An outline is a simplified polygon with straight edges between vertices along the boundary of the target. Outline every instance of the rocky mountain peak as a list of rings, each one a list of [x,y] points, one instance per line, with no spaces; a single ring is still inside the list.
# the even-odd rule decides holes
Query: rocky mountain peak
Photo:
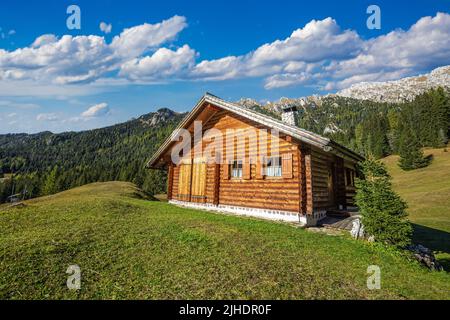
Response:
[[[383,102],[396,103],[414,100],[416,96],[425,92],[431,89],[439,87],[450,88],[450,66],[444,66],[435,69],[429,73],[417,76],[404,78],[399,80],[382,82],[364,82],[355,84],[348,88],[338,92],[337,95],[344,97],[353,98],[363,100],[369,100],[377,102]]]
[[[144,115],[137,119],[144,125],[149,126],[154,126],[167,121],[171,119],[178,114],[178,113],[174,111],[167,108],[162,108],[158,110],[158,111]]]

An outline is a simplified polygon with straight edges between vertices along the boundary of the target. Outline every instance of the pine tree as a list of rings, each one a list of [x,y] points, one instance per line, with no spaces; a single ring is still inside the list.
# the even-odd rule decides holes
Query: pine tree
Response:
[[[58,192],[57,181],[57,172],[58,168],[55,166],[52,170],[47,176],[44,183],[42,190],[42,194],[45,195],[50,195]]]
[[[412,227],[406,219],[407,215],[406,211],[407,205],[392,189],[391,178],[385,166],[381,162],[375,161],[372,157],[361,164],[361,169],[364,179],[357,179],[356,184],[357,189],[356,202],[362,216],[362,222],[367,233],[375,238],[375,241],[400,247],[404,247],[411,243]]]
[[[399,165],[403,170],[407,171],[425,167],[430,163],[429,159],[425,158],[423,153],[420,147],[418,139],[416,134],[410,129],[405,129],[401,136],[400,143],[401,143],[399,152],[400,156]]]

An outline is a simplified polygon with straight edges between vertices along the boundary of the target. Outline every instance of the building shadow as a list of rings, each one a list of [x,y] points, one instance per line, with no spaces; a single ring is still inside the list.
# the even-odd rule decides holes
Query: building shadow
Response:
[[[421,244],[427,247],[435,252],[442,253],[446,254],[446,257],[439,258],[438,260],[443,266],[446,271],[450,273],[450,233],[440,230],[435,229],[421,225],[415,224],[413,222],[413,243]]]

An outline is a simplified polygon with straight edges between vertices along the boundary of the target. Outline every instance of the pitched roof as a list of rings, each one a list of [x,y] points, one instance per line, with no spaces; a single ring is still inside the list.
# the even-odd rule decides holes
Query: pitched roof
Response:
[[[153,167],[161,156],[166,152],[174,138],[180,129],[186,128],[196,117],[199,112],[206,104],[210,104],[231,112],[247,119],[258,123],[293,137],[293,138],[322,149],[327,152],[331,152],[337,154],[344,155],[356,161],[362,161],[364,158],[351,150],[335,142],[330,139],[311,132],[296,126],[289,125],[279,120],[263,114],[254,111],[237,104],[226,101],[207,92],[199,101],[191,112],[185,117],[174,131],[170,137],[169,136],[149,161],[146,167]]]

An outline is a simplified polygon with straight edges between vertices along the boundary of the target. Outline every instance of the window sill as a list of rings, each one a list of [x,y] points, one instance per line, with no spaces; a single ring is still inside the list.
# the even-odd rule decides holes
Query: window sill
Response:
[[[265,176],[264,179],[267,180],[282,180],[284,179],[281,175],[280,177],[276,176]]]

